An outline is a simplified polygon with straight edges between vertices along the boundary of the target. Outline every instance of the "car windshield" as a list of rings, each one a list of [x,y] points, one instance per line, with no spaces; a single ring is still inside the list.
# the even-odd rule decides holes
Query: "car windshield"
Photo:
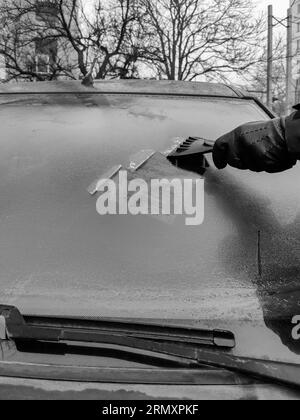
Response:
[[[204,222],[198,226],[187,226],[181,216],[172,217],[128,214],[100,216],[96,209],[97,197],[88,193],[88,187],[114,169],[132,163],[132,156],[147,149],[152,151],[145,162],[135,173],[134,178],[175,178],[180,169],[173,166],[161,152],[165,151],[174,137],[198,136],[213,140],[244,122],[269,119],[268,114],[252,99],[181,95],[61,93],[46,94],[1,94],[0,99],[1,142],[0,181],[0,227],[1,303],[17,306],[23,314],[149,320],[153,323],[223,329],[235,332],[237,345],[234,353],[245,356],[292,362],[298,362],[300,347],[296,331],[299,308],[299,218],[300,196],[293,188],[299,178],[299,168],[277,175],[258,174],[230,169],[220,172],[215,169],[210,155],[206,156],[208,166],[202,175],[191,172],[185,175],[192,180],[204,179],[205,191]]]

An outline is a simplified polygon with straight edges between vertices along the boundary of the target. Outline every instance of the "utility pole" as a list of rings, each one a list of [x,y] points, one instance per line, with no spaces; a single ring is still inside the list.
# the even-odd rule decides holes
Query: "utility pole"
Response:
[[[293,85],[292,76],[292,58],[293,54],[292,45],[293,38],[292,29],[292,10],[293,9],[289,8],[287,14],[287,51],[286,74],[286,115],[290,114],[292,106],[293,99],[292,98],[292,83]]]
[[[273,75],[273,6],[269,4],[268,9],[268,41],[267,62],[267,106],[272,110],[273,100],[272,77]]]

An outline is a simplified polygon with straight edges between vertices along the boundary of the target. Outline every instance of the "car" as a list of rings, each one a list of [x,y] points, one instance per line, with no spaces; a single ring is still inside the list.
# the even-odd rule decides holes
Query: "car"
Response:
[[[228,168],[222,171],[215,169],[209,150],[196,164],[182,168],[171,163],[166,152],[175,138],[213,141],[226,132],[246,122],[274,118],[274,114],[255,97],[227,85],[193,82],[127,80],[95,81],[93,86],[84,86],[78,81],[0,84],[0,197],[0,348],[0,398],[131,400],[163,399],[167,400],[248,399],[300,399],[300,355],[300,221],[299,166],[281,174],[260,174]],[[178,175],[204,184],[204,222],[196,226],[188,226],[181,215],[143,215],[121,214],[100,215],[97,209],[100,179],[114,179],[120,167],[132,169],[133,164],[135,176],[169,179]],[[133,159],[142,152],[144,158],[138,163]]]

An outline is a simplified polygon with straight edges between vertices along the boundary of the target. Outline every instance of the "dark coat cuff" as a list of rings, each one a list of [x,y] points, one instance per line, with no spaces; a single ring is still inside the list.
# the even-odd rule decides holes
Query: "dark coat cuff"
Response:
[[[285,122],[286,136],[288,147],[290,153],[295,159],[300,160],[300,105],[295,106],[297,107],[293,107],[298,110],[292,114],[288,117],[287,117]]]

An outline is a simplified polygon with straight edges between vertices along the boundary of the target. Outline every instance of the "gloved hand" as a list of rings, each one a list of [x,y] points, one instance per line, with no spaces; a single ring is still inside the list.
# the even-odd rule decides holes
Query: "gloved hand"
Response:
[[[288,146],[285,136],[285,119],[274,119],[269,121],[261,122],[248,123],[239,127],[231,132],[223,136],[216,141],[213,152],[213,159],[215,164],[218,169],[224,169],[227,165],[244,170],[248,169],[257,172],[264,172],[272,173],[281,172],[291,168],[297,163],[296,158],[289,153]]]

